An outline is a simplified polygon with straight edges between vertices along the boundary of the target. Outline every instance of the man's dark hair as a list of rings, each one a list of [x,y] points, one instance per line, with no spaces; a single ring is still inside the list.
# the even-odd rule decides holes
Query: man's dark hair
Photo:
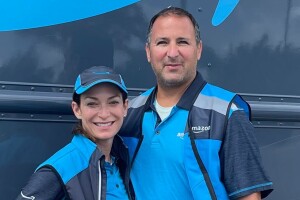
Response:
[[[153,16],[149,23],[147,37],[147,42],[149,45],[150,41],[150,37],[151,35],[154,22],[160,17],[163,16],[171,15],[184,16],[188,17],[192,23],[194,27],[195,33],[195,37],[197,44],[201,41],[200,34],[200,29],[198,24],[194,17],[190,13],[185,10],[181,8],[175,7],[170,6],[160,11],[160,12]]]

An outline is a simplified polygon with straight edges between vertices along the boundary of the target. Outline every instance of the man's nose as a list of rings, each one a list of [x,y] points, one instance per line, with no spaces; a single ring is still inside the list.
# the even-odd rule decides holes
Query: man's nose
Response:
[[[174,58],[178,56],[179,54],[179,50],[177,44],[170,44],[168,49],[167,56],[171,58]]]

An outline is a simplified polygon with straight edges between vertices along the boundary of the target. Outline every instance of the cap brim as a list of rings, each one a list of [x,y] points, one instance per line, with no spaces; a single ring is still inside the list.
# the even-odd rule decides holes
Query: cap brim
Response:
[[[103,80],[98,80],[88,84],[85,86],[80,85],[77,89],[76,87],[75,93],[77,94],[81,94],[88,90],[92,87],[98,84],[105,83],[111,83],[117,86],[124,92],[127,94],[128,92],[126,88],[119,83],[115,81],[108,79],[101,79]]]

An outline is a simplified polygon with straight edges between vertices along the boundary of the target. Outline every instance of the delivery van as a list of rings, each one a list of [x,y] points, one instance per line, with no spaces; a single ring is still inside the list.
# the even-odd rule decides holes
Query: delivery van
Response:
[[[51,155],[70,141],[72,137],[71,131],[76,122],[70,106],[74,83],[77,75],[86,68],[96,65],[102,65],[112,67],[124,77],[131,99],[155,84],[155,77],[149,64],[144,50],[148,23],[151,17],[160,10],[169,6],[181,7],[191,12],[199,24],[203,46],[202,58],[198,64],[198,69],[205,79],[209,82],[240,94],[252,106],[252,122],[255,127],[255,135],[259,143],[264,165],[274,184],[274,190],[267,200],[300,200],[299,182],[300,174],[300,55],[300,0],[253,0],[249,1],[229,0],[118,0],[39,1],[33,0],[22,1],[12,0],[8,1],[0,0],[0,199],[15,199],[36,167]]]

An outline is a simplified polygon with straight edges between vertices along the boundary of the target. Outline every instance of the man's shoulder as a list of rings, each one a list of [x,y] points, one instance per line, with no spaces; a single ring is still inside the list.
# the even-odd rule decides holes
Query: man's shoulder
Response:
[[[237,94],[233,92],[218,86],[208,83],[204,86],[204,87],[201,92],[201,94],[206,96],[218,98],[228,101],[231,101],[234,97]]]
[[[228,114],[229,118],[233,112],[238,110],[242,110],[246,112],[249,116],[250,114],[250,107],[248,103],[238,94],[229,90],[223,88],[209,83],[207,83],[204,87],[200,93],[200,97],[201,95],[207,97],[204,99],[211,99],[212,101],[213,102],[229,106],[228,109],[230,109]]]
[[[129,108],[137,108],[143,106],[146,102],[148,98],[154,89],[154,88],[155,87],[151,88],[141,94],[140,95],[129,100]]]

